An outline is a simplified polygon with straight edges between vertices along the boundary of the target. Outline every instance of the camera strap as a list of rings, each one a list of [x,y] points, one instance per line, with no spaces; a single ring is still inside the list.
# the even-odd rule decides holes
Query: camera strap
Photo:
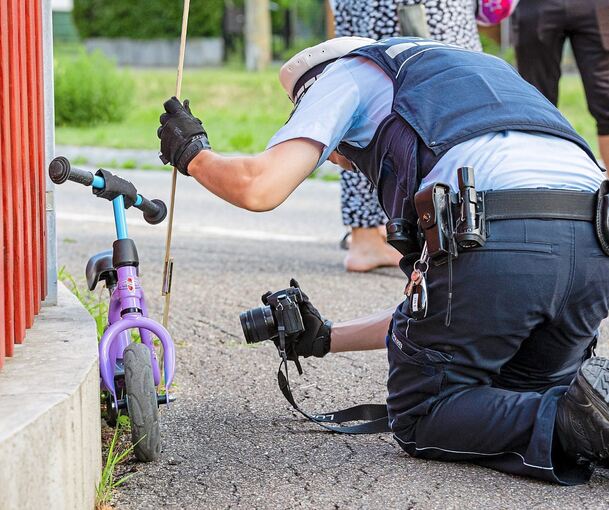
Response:
[[[300,408],[294,398],[290,387],[288,367],[288,359],[286,350],[285,327],[281,313],[277,317],[278,326],[279,352],[281,360],[277,375],[278,385],[283,395],[293,408],[310,421],[331,432],[349,434],[374,434],[390,432],[387,408],[386,404],[362,404],[345,409],[326,413],[311,415]],[[361,424],[346,426],[332,426],[327,423],[340,424],[354,421],[365,421]]]

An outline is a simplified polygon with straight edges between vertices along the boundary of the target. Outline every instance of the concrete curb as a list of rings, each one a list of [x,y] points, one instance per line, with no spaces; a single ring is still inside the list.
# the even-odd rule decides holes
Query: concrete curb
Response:
[[[101,448],[99,404],[99,380],[95,323],[76,298],[60,283],[57,306],[43,307],[32,328],[28,331],[24,344],[17,347],[14,358],[9,358],[0,375],[0,504],[1,510],[54,508],[69,509],[86,509],[94,507],[95,493],[101,470]]]

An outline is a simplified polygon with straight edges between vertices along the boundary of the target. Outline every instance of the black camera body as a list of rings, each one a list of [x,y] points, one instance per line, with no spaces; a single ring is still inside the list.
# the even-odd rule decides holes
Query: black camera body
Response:
[[[273,293],[268,293],[263,296],[264,306],[250,309],[240,313],[240,320],[246,341],[249,344],[278,338],[278,326],[283,323],[286,337],[300,334],[305,330],[298,303],[304,302],[301,291],[298,287],[290,287]]]

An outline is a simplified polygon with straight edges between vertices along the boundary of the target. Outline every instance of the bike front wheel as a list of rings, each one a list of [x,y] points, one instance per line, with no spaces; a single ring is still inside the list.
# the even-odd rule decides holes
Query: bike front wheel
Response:
[[[156,389],[153,378],[149,347],[140,343],[132,343],[124,350],[124,364],[127,408],[131,423],[131,431],[135,454],[138,460],[145,462],[155,461],[159,458],[161,447],[159,416]]]

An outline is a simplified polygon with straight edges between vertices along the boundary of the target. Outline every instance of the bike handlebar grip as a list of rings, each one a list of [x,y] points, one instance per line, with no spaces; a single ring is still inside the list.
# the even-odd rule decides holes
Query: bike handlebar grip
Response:
[[[134,206],[143,212],[145,221],[151,224],[155,225],[161,223],[165,218],[167,214],[167,208],[164,202],[159,199],[148,200],[142,196],[142,202],[140,205]]]
[[[56,184],[62,184],[68,180],[88,186],[92,185],[95,176],[91,172],[76,168],[72,168],[68,159],[60,155],[52,160],[49,166],[49,175],[52,181]]]

